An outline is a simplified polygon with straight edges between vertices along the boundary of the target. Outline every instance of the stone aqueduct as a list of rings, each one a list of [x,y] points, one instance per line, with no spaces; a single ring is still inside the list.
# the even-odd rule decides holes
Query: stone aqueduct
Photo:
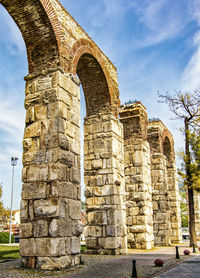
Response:
[[[154,244],[167,245],[181,242],[181,228],[178,193],[174,160],[173,137],[161,121],[148,122],[145,108],[140,102],[120,107],[116,68],[91,39],[57,0],[0,0],[3,5],[19,27],[26,45],[29,69],[29,74],[25,77],[26,83],[25,97],[26,119],[23,146],[23,183],[21,207],[21,232],[20,249],[24,266],[33,268],[50,269],[58,269],[80,264],[80,236],[82,232],[81,215],[80,170],[80,81],[85,95],[87,115],[84,124],[84,145],[85,189],[87,217],[86,240],[88,252],[104,254],[119,254],[126,253],[127,247],[147,249],[152,248]]]

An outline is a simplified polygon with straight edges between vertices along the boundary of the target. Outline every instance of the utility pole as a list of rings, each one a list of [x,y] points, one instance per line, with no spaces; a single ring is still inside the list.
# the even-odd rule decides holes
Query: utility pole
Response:
[[[14,168],[17,164],[17,162],[18,158],[16,157],[11,157],[11,165],[13,166],[12,171],[12,180],[11,195],[11,201],[10,216],[10,225],[9,240],[9,244],[11,244],[11,237],[12,221],[12,213],[13,197],[13,192],[14,176]]]

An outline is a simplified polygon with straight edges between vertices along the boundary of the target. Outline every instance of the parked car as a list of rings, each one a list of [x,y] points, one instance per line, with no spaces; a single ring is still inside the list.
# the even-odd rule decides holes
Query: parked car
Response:
[[[15,236],[15,243],[19,243],[20,239],[20,236]]]

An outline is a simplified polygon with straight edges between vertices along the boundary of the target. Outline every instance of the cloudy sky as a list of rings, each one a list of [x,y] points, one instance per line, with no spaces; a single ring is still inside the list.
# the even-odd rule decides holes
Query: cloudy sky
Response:
[[[181,125],[181,122],[170,120],[172,116],[165,105],[157,103],[157,91],[164,92],[168,91],[173,93],[174,91],[200,89],[200,0],[102,0],[61,0],[64,6],[106,54],[118,69],[120,96],[122,103],[130,99],[139,100],[146,106],[149,117],[158,117],[164,122],[174,135],[176,151],[183,145],[183,139],[178,129]],[[22,78],[28,73],[25,46],[21,34],[13,21],[1,5],[0,8],[0,112],[0,181],[3,185],[3,201],[6,206],[10,207],[11,175],[10,159],[12,155],[20,158],[19,162],[15,169],[14,196],[14,209],[19,208],[21,189],[21,171],[22,167],[21,160],[23,131],[24,127],[24,89],[25,83]]]

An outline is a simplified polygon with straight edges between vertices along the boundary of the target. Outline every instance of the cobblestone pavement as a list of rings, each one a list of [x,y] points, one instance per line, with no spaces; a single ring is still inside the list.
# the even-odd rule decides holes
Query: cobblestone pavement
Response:
[[[136,259],[138,278],[150,278],[154,277],[160,273],[171,268],[180,263],[180,261],[185,259],[187,257],[181,257],[181,260],[175,260],[175,247],[163,247],[161,248],[155,248],[153,251],[131,250],[129,254],[125,256],[112,256],[90,255],[82,255],[83,264],[76,268],[70,270],[56,271],[43,271],[26,269],[20,268],[20,260],[5,262],[0,263],[0,278],[88,278],[97,278],[101,277],[108,278],[130,278],[132,271],[132,260]],[[194,273],[196,273],[196,269],[200,269],[200,264],[197,266],[200,261],[200,257],[194,257],[190,256],[192,263],[186,262],[178,266],[170,271],[175,271],[180,268],[177,272],[184,271],[184,267],[188,271],[194,267]],[[156,258],[160,258],[164,260],[164,268],[158,268],[154,266],[154,261]],[[167,274],[161,274],[158,278],[165,277],[175,278],[182,277],[186,277],[186,276],[174,276]],[[187,274],[188,277],[193,278],[200,278],[200,273],[199,276],[192,276]],[[180,255],[185,248],[184,246],[179,248]],[[167,275],[169,276],[162,276]]]
[[[200,257],[197,257],[190,259],[183,263],[168,271],[158,276],[155,277],[157,278],[186,278],[184,277],[191,278],[200,278]]]

